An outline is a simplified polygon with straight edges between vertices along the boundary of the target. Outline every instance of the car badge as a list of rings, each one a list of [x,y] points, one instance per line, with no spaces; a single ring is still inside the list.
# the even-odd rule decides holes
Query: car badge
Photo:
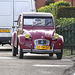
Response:
[[[43,42],[45,41],[41,40],[41,44],[45,43]]]
[[[45,36],[41,36],[42,40],[44,37]]]

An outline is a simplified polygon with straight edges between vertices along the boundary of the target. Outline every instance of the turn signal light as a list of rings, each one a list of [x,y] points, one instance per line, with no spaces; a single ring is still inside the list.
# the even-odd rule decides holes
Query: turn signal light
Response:
[[[23,42],[23,45],[25,45],[25,42]]]
[[[61,44],[62,43],[59,43],[59,47]]]

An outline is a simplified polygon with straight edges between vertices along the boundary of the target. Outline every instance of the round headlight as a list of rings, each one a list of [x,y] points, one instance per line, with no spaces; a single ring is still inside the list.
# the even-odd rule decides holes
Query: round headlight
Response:
[[[31,36],[28,34],[26,34],[25,37],[28,38]]]
[[[59,36],[60,35],[56,34],[54,35],[55,39],[59,38]]]

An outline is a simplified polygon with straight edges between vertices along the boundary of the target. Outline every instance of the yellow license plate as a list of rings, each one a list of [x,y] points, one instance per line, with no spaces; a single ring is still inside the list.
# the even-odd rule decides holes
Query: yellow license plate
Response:
[[[0,33],[10,33],[10,30],[8,29],[0,29]]]
[[[36,49],[41,49],[46,50],[50,50],[50,46],[36,46]]]

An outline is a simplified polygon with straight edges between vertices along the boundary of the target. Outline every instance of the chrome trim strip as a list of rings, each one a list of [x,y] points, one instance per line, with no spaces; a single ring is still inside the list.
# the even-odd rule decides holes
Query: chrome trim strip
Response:
[[[52,53],[60,53],[61,51],[61,49],[54,49],[54,52],[52,49],[48,50],[40,50],[32,49],[32,52],[31,49],[23,49],[23,52],[36,53],[43,53],[47,54]]]
[[[36,39],[35,41],[34,39],[34,44],[37,45],[44,45],[49,46],[50,42],[50,41],[46,39]],[[46,44],[38,44],[38,41],[40,40],[45,40],[46,42]]]

